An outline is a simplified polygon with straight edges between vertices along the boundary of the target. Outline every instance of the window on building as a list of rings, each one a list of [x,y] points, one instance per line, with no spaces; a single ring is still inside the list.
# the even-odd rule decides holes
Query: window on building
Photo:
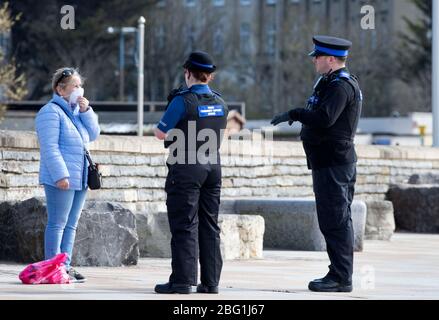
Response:
[[[318,33],[319,33],[320,27],[320,21],[318,20],[317,19],[314,23],[313,29],[315,34]]]
[[[221,6],[224,6],[225,4],[225,0],[213,0],[213,5],[215,6],[219,6],[217,7]]]
[[[272,56],[275,54],[276,44],[276,25],[274,24],[269,24],[271,25],[267,25],[266,34],[266,46],[265,44],[266,49],[267,50],[265,50],[268,55]]]
[[[188,47],[188,51],[193,51],[193,50],[195,47],[196,39],[196,35],[195,28],[192,26],[186,28],[187,41]]]
[[[4,33],[0,32],[0,52],[5,56],[7,55],[10,49],[10,33]]]
[[[373,50],[377,49],[378,45],[377,33],[376,30],[372,30],[371,35],[371,47]]]
[[[266,0],[267,5],[275,5],[277,1],[278,0]]]
[[[250,5],[251,4],[251,0],[240,0],[240,4],[244,6],[246,5]]]
[[[163,78],[160,77],[157,82],[156,80],[156,97],[161,97],[159,98],[165,97],[165,85],[164,87],[165,82]]]
[[[251,31],[250,24],[248,23],[244,23],[241,25],[240,32],[240,49],[241,53],[245,55],[249,55],[251,52]]]
[[[184,0],[184,2],[185,6],[190,7],[194,7],[196,4],[196,0]]]
[[[361,30],[360,33],[360,42],[359,40],[360,44],[360,48],[364,48],[365,47],[366,37],[366,32],[365,30]]]
[[[164,49],[165,45],[165,34],[166,36],[165,27],[162,25],[158,27],[156,31],[156,38],[157,48],[160,50]]]
[[[216,55],[219,55],[224,53],[224,37],[223,28],[224,27],[220,26],[215,29],[213,37],[213,50]]]

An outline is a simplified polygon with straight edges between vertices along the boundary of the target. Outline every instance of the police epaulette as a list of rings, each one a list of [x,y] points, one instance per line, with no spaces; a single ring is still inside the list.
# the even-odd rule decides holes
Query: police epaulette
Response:
[[[169,94],[167,98],[168,103],[165,109],[166,110],[173,99],[177,96],[185,94],[185,93],[190,92],[190,89],[182,89],[178,88],[180,89],[173,89]]]
[[[220,97],[221,97],[221,94],[213,90],[211,90],[213,93]]]
[[[175,96],[180,95],[186,94],[186,93],[190,92],[190,89],[183,89],[185,90],[181,90],[177,92],[174,94]]]
[[[341,79],[349,80],[351,77],[350,73],[346,72],[340,72],[339,74],[335,75],[335,77],[329,82],[333,83],[331,82],[336,82],[340,80]]]
[[[341,72],[338,76],[339,78],[350,79],[350,74],[347,72]]]
[[[350,75],[351,77],[352,78],[357,81],[359,80],[358,77],[352,74]]]

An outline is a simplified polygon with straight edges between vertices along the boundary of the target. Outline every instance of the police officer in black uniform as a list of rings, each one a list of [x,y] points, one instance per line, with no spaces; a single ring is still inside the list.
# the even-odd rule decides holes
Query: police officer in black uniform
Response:
[[[219,150],[227,120],[228,108],[220,95],[209,88],[208,84],[213,78],[213,73],[216,69],[210,56],[206,52],[197,51],[191,53],[184,65],[186,85],[186,89],[173,90],[168,98],[170,102],[164,115],[160,121],[155,132],[156,137],[165,141],[165,145],[170,151],[167,164],[169,170],[165,186],[169,223],[172,236],[171,244],[172,258],[172,272],[168,283],[156,285],[155,289],[156,293],[173,293],[188,294],[197,283],[198,259],[200,264],[201,282],[197,287],[198,293],[218,293],[218,287],[222,265],[220,246],[220,231],[218,220],[221,186],[221,168]]]
[[[352,292],[352,284],[354,235],[351,217],[351,206],[354,195],[354,188],[356,180],[356,166],[357,158],[354,145],[354,139],[362,107],[362,95],[357,78],[349,72],[345,65],[349,49],[352,44],[349,40],[326,36],[315,36],[313,40],[316,49],[311,53],[317,72],[321,75],[314,87],[313,94],[309,100],[306,108],[298,108],[274,117],[271,124],[276,125],[285,122],[291,123],[298,121],[302,123],[301,139],[307,157],[308,167],[312,170],[313,186],[315,195],[319,226],[326,240],[327,251],[330,260],[329,273],[323,278],[309,282],[309,289],[313,291],[326,292]]]

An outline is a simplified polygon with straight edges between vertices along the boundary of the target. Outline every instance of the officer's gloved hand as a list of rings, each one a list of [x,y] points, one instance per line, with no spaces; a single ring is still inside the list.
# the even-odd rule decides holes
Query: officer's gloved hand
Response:
[[[275,116],[271,122],[272,125],[275,126],[276,126],[282,123],[287,122],[291,120],[288,112],[284,112],[286,113],[282,113]]]

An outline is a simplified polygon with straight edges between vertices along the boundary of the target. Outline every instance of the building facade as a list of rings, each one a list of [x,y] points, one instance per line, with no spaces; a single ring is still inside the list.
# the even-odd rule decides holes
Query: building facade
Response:
[[[194,49],[206,50],[212,54],[219,68],[215,85],[231,100],[243,100],[247,102],[248,111],[251,116],[264,117],[304,103],[315,78],[314,70],[306,54],[312,49],[312,34],[327,34],[351,39],[354,44],[352,51],[352,69],[360,74],[372,74],[371,79],[366,79],[366,85],[380,75],[369,70],[371,56],[390,60],[398,41],[398,32],[404,32],[405,26],[403,17],[416,18],[418,13],[410,0],[215,0],[160,0],[150,12],[147,39],[147,49],[148,53],[147,72],[150,76],[152,100],[164,98],[168,91],[182,81],[181,69],[173,67],[176,61],[183,61],[188,52]],[[374,29],[363,29],[361,23],[366,15],[363,9],[374,9]],[[378,95],[371,88],[370,92]]]
[[[1,32],[0,30],[0,65],[6,60],[8,55],[10,51],[11,42],[10,37],[10,32]],[[1,83],[0,84],[0,102],[5,99],[5,95],[4,93],[5,89]],[[0,108],[0,119],[1,121],[3,107],[1,105]]]

